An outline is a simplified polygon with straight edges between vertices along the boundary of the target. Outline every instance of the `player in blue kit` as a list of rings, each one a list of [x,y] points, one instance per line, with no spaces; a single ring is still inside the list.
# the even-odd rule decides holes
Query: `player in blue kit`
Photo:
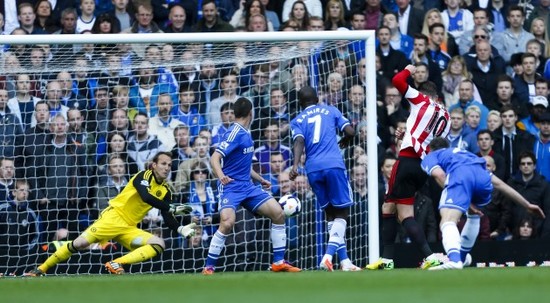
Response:
[[[423,170],[433,177],[443,189],[439,206],[441,216],[440,229],[442,233],[443,245],[448,256],[449,261],[438,266],[430,267],[429,270],[454,269],[462,269],[466,254],[462,253],[461,245],[471,247],[475,241],[475,236],[472,243],[461,243],[461,236],[456,224],[463,214],[467,212],[471,204],[477,209],[490,203],[493,187],[500,191],[518,204],[524,207],[532,214],[544,218],[544,214],[539,206],[530,203],[517,192],[497,177],[487,171],[485,159],[469,152],[458,148],[450,148],[447,140],[443,138],[434,138],[430,144],[429,154],[423,159],[421,165]]]
[[[284,260],[286,245],[285,216],[279,203],[269,194],[261,188],[252,183],[251,178],[261,183],[264,188],[269,188],[271,183],[252,170],[252,161],[254,149],[254,145],[249,128],[253,118],[252,104],[247,98],[239,98],[233,105],[235,119],[234,123],[225,133],[222,140],[211,157],[211,166],[218,179],[218,190],[220,194],[220,224],[211,241],[205,266],[202,273],[206,275],[212,275],[218,258],[225,245],[226,236],[232,230],[235,223],[236,216],[235,212],[239,204],[250,211],[270,218],[272,222],[271,229],[271,238],[273,250],[273,263],[271,269],[275,272],[298,272],[302,270],[293,266]]]
[[[306,86],[299,91],[298,96],[303,111],[292,120],[290,125],[294,142],[293,148],[294,162],[289,174],[292,181],[298,174],[298,166],[305,147],[306,160],[305,168],[309,182],[317,198],[318,205],[324,210],[328,224],[329,238],[327,248],[320,264],[320,268],[329,271],[333,271],[332,259],[334,254],[337,253],[340,261],[341,269],[345,271],[360,271],[359,267],[355,266],[348,257],[345,241],[346,219],[349,215],[349,208],[353,204],[351,189],[342,156],[338,146],[337,137],[337,130],[344,131],[345,137],[340,141],[342,146],[348,145],[356,132],[349,122],[336,107],[318,103],[318,96],[313,88]]]

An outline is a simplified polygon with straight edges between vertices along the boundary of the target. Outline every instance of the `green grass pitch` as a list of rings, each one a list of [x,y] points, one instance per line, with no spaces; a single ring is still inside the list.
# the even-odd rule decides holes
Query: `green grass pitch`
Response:
[[[535,268],[517,267],[515,268],[489,268],[479,269],[473,268],[460,271],[424,271],[417,269],[397,269],[389,271],[335,272],[310,271],[299,273],[282,273],[260,272],[238,273],[217,273],[211,277],[198,274],[128,274],[123,276],[101,275],[93,275],[49,276],[37,278],[0,278],[0,302],[20,303],[35,302],[45,303],[78,302],[110,302],[147,303],[176,302],[252,302],[265,303],[302,302],[307,303],[330,302],[342,303],[355,302],[438,302],[446,303],[457,302],[465,303],[546,302],[550,299],[550,268]]]

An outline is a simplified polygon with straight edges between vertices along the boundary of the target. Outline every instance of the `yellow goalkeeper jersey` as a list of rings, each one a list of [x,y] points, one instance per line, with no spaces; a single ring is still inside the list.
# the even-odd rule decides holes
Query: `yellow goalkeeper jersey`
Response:
[[[143,220],[143,219],[152,206],[144,201],[138,192],[138,188],[135,186],[142,187],[140,190],[146,190],[148,194],[152,195],[160,203],[165,203],[170,204],[172,198],[172,194],[166,182],[157,182],[152,170],[144,170],[146,171],[141,171],[132,177],[122,192],[109,201],[110,206],[114,208],[121,217],[130,225],[136,225]]]

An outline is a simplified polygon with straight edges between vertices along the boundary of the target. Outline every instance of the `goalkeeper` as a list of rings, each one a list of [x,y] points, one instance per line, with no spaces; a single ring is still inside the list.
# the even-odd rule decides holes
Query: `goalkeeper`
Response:
[[[111,274],[124,274],[123,265],[136,263],[145,261],[163,252],[165,248],[164,240],[138,228],[137,225],[152,207],[160,209],[165,222],[169,227],[185,237],[192,237],[195,232],[195,222],[185,226],[179,226],[174,216],[188,213],[192,210],[191,206],[170,204],[172,200],[172,192],[165,181],[171,169],[171,154],[166,152],[159,152],[153,157],[150,169],[140,172],[133,176],[122,192],[109,201],[109,205],[101,214],[99,218],[78,237],[73,241],[61,247],[42,264],[35,269],[25,274],[27,276],[41,276],[58,263],[66,261],[73,253],[85,249],[92,243],[105,242],[111,239],[118,242],[132,252],[106,263],[105,267]]]

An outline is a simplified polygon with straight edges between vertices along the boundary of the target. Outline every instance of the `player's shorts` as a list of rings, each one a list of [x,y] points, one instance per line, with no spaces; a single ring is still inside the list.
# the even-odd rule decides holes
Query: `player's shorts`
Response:
[[[308,180],[317,199],[317,203],[321,209],[325,209],[329,204],[336,208],[343,208],[350,207],[353,203],[352,192],[345,169],[335,168],[328,169],[307,173]]]
[[[129,225],[123,218],[119,216],[116,210],[112,207],[108,207],[101,213],[99,218],[82,233],[82,236],[90,243],[104,243],[110,240],[113,240],[121,244],[128,249],[132,250],[146,244],[149,239],[154,236],[152,234],[138,228],[134,225]]]
[[[414,197],[417,191],[421,189],[426,182],[428,177],[421,167],[421,159],[408,157],[399,157],[393,167],[388,185],[388,190],[385,201],[391,203],[410,205],[414,205]]]
[[[248,210],[255,213],[260,206],[272,198],[270,194],[262,189],[260,186],[256,185],[249,181],[233,181],[225,185],[219,184],[218,188],[219,196],[220,194],[219,207],[220,211],[225,208],[231,208],[235,210],[241,205]]]
[[[449,208],[461,210],[464,214],[467,212],[471,203],[476,206],[481,207],[485,206],[490,203],[493,186],[491,182],[491,177],[484,167],[480,165],[470,166],[476,168],[466,173],[456,172],[447,175],[446,186],[443,190],[439,206],[439,209],[444,208]]]

